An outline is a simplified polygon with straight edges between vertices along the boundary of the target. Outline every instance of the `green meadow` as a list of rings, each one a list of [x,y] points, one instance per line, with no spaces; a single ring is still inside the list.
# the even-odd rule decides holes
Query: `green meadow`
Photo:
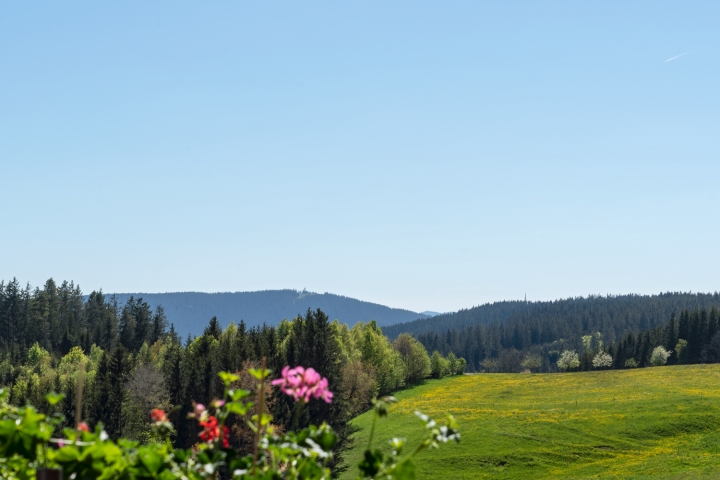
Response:
[[[422,438],[424,428],[413,412],[420,411],[440,420],[450,413],[459,421],[462,443],[442,445],[438,450],[426,451],[415,458],[417,479],[541,478],[720,478],[720,365],[692,365],[625,370],[559,374],[474,374],[429,381],[396,394],[399,403],[392,407],[390,416],[378,420],[373,445],[389,449],[387,441],[393,437],[407,438],[409,452]],[[354,437],[354,447],[347,455],[346,462],[356,466],[367,444],[372,412],[367,412],[352,421],[359,430]],[[341,478],[355,478],[357,472],[350,467]]]

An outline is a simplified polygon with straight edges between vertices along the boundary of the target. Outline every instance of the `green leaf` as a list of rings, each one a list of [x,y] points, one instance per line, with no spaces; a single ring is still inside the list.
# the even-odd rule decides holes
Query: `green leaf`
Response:
[[[65,395],[63,394],[49,393],[49,394],[45,396],[46,401],[52,406],[56,405],[57,404],[65,398]]]
[[[252,369],[248,369],[248,373],[254,377],[259,380],[262,380],[270,375],[271,371],[267,369],[258,369],[250,368]]]
[[[177,449],[175,450],[174,450],[173,454],[176,460],[180,462],[185,462],[191,457],[192,451],[190,450]]]
[[[324,430],[317,436],[316,441],[325,451],[331,451],[337,441],[337,436],[329,429]]]
[[[230,391],[229,389],[229,394],[230,398],[234,401],[238,401],[250,395],[250,392],[246,390],[240,389],[231,389]]]
[[[407,460],[399,464],[393,469],[392,474],[393,478],[397,480],[415,480],[415,466],[411,460]]]
[[[147,447],[141,447],[138,452],[138,456],[143,464],[152,475],[157,474],[162,466],[163,462],[163,457],[159,454],[151,449]]]
[[[262,427],[266,426],[267,425],[271,422],[273,416],[263,413],[262,417],[259,422],[258,419],[258,415],[253,415],[251,416],[251,420]]]
[[[248,410],[247,406],[239,402],[230,402],[225,405],[226,411],[242,416],[246,414]]]
[[[80,454],[77,447],[72,445],[60,448],[55,456],[55,461],[60,464],[70,463],[73,462],[78,462]]]
[[[119,446],[123,449],[127,450],[131,450],[138,447],[139,443],[138,442],[129,440],[127,439],[121,438],[117,440],[118,446]]]
[[[226,387],[230,385],[230,384],[239,380],[239,375],[227,372],[219,372],[219,376],[222,380]]]

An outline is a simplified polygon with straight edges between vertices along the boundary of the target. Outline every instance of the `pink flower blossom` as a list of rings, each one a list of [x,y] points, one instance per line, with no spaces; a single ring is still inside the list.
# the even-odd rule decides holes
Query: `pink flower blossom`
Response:
[[[293,368],[287,366],[282,369],[281,377],[273,381],[272,384],[279,386],[282,391],[288,395],[293,396],[296,401],[301,401],[308,402],[311,398],[322,399],[328,403],[331,403],[334,394],[328,389],[328,382],[327,378],[323,377],[312,368],[305,369],[304,367],[300,366]]]

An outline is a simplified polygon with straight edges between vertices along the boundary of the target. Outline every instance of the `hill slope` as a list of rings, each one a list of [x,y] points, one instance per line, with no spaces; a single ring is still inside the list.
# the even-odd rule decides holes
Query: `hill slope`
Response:
[[[158,305],[162,305],[170,323],[174,323],[176,330],[182,335],[189,333],[199,335],[211,317],[216,316],[224,327],[232,321],[238,322],[242,320],[250,326],[263,324],[275,325],[285,318],[289,319],[306,312],[308,308],[315,310],[320,307],[329,317],[352,325],[359,321],[376,320],[381,327],[426,317],[424,315],[407,310],[392,308],[351,298],[327,293],[321,294],[287,289],[250,292],[218,293],[185,292],[167,293],[123,293],[114,295],[121,304],[127,301],[131,296],[140,297],[154,308]],[[106,294],[106,299],[110,299],[111,294]]]
[[[678,313],[683,309],[708,308],[720,305],[720,293],[696,293],[668,292],[655,295],[638,295],[634,294],[622,295],[577,297],[552,301],[527,302],[521,301],[507,301],[490,303],[452,313],[448,313],[428,318],[424,318],[382,329],[391,339],[404,332],[419,335],[425,333],[434,333],[443,334],[448,330],[498,323],[507,323],[514,324],[533,323],[556,324],[560,330],[569,325],[586,327],[581,330],[600,331],[615,329],[617,335],[630,331],[639,331],[665,324],[673,311]],[[558,339],[569,334],[566,332],[560,332]]]
[[[449,412],[459,420],[462,442],[458,445],[441,445],[441,449],[422,453],[417,460],[417,478],[427,479],[466,478],[607,478],[646,476],[650,478],[720,478],[720,458],[716,449],[720,442],[720,365],[694,365],[626,370],[560,374],[479,374],[441,379],[396,394],[400,402],[392,408],[391,415],[377,422],[374,446],[388,448],[387,440],[393,437],[408,438],[408,452],[416,446],[423,433],[421,422],[412,413],[418,410],[440,420]],[[367,444],[371,415],[365,412],[352,422],[361,430],[356,434],[355,448],[346,456],[349,465],[355,465]],[[341,478],[350,479],[357,472],[347,471]]]
[[[410,333],[414,335],[431,332],[442,333],[449,329],[456,329],[466,326],[485,325],[496,322],[504,322],[518,313],[526,312],[532,303],[521,301],[502,301],[482,305],[449,313],[438,314],[430,317],[414,319],[408,322],[396,324],[382,330],[389,338],[393,339],[401,333]]]

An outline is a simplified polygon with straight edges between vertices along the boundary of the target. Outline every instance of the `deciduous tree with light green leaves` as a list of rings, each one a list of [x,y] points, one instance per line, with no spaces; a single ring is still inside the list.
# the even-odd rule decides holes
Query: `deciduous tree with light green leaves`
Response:
[[[433,352],[430,358],[431,368],[431,374],[433,378],[440,378],[446,375],[448,369],[447,365],[447,361],[437,350]]]
[[[400,355],[405,365],[405,384],[414,384],[429,376],[431,372],[430,363],[430,358],[424,347],[412,336],[405,332],[397,337],[393,343],[393,347]]]
[[[540,368],[542,364],[542,358],[538,355],[529,354],[522,360],[521,367],[532,372],[534,370]]]

